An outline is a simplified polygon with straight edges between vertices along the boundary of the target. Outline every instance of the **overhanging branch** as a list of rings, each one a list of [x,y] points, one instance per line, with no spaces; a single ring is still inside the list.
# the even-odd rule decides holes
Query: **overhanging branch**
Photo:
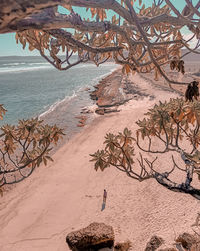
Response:
[[[59,29],[51,29],[53,30],[45,31],[54,37],[59,38],[63,40],[67,43],[71,43],[72,45],[78,47],[76,48],[80,48],[89,52],[96,53],[102,53],[118,51],[122,49],[124,49],[123,48],[119,46],[113,47],[109,47],[97,48],[91,47],[85,44],[80,42],[80,41],[74,39],[71,35],[71,34],[63,30]]]

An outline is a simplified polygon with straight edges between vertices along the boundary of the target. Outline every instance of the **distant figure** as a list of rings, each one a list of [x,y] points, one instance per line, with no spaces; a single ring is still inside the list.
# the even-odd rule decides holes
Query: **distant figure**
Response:
[[[101,210],[102,212],[105,208],[107,196],[107,192],[105,188],[104,190],[103,197],[103,201]]]
[[[107,196],[107,192],[105,188],[104,190],[103,199],[103,203],[106,203]]]

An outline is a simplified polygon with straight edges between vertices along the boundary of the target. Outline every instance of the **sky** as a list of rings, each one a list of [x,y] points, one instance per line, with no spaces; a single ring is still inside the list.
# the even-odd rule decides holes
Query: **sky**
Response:
[[[10,56],[14,55],[25,56],[32,56],[39,55],[39,53],[35,50],[31,52],[27,49],[23,50],[21,44],[16,44],[15,37],[15,33],[9,33],[7,34],[0,34],[0,56]],[[181,11],[185,5],[185,0],[171,0],[171,1],[175,6],[177,8]],[[89,13],[90,12],[86,13],[85,8],[75,8],[74,10],[79,13],[82,17],[87,18],[89,17]],[[143,5],[144,3],[146,7],[150,5],[154,1],[152,0],[143,0]],[[139,0],[137,0],[135,4],[136,8],[138,5]],[[197,0],[193,0],[193,3],[195,4],[199,1]],[[63,9],[61,8],[58,10],[63,13]]]

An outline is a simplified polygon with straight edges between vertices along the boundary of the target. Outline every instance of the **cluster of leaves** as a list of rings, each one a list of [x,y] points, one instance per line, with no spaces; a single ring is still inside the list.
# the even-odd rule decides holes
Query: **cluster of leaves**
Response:
[[[42,30],[35,30],[31,29],[29,30],[21,31],[16,33],[16,43],[20,42],[25,50],[27,42],[29,45],[29,50],[31,51],[35,49],[39,50],[41,55],[58,69],[63,70],[67,69],[66,64],[69,65],[71,64],[69,60],[73,58],[71,57],[78,54],[78,58],[80,62],[90,60],[94,62],[97,66],[112,57],[111,52],[99,53],[88,52],[82,48],[78,47],[78,45],[70,43],[67,43],[65,39],[60,38],[56,38],[51,35],[47,32]],[[114,45],[113,41],[114,37],[114,32],[107,32],[95,37],[93,32],[89,33],[75,31],[72,37],[71,33],[67,33],[68,37],[69,37],[84,44],[91,43],[98,47],[103,47],[110,46]],[[58,53],[65,53],[65,58],[61,57]]]
[[[105,9],[99,8],[86,8],[86,11],[90,10],[91,16],[93,18],[97,15],[100,20],[103,21],[107,18],[107,14]]]
[[[115,166],[119,169],[123,169],[125,170],[129,168],[134,162],[132,157],[134,156],[134,152],[133,143],[134,139],[132,135],[131,131],[126,128],[125,128],[123,132],[124,133],[119,132],[118,135],[113,135],[115,134],[110,133],[105,136],[105,150],[99,150],[95,153],[91,155],[92,159],[90,160],[95,162],[95,168],[96,172],[99,168],[102,171],[106,168],[110,166],[110,165]]]
[[[94,45],[98,48],[102,48],[112,46],[116,45],[114,43],[115,35],[112,31],[108,31],[102,34],[96,35],[92,32],[87,32],[89,33],[75,31],[74,35],[73,36],[76,40],[80,41],[85,44],[89,43],[90,45]],[[112,54],[111,52],[97,53],[93,52],[89,52],[88,55],[89,60],[96,64],[98,66],[104,62],[105,61],[112,58]],[[79,57],[81,57],[83,58],[86,53],[86,51],[84,50],[80,50],[79,48],[78,53]]]
[[[172,26],[166,22],[159,22],[151,26],[146,33],[149,40],[153,44],[156,37],[160,34],[160,42],[165,43],[165,45],[161,47],[162,46],[152,46],[151,52],[156,61],[158,65],[164,65],[170,63],[172,58],[176,57],[180,62],[181,55],[181,49],[185,46],[180,42],[183,41],[183,37],[180,31]],[[128,63],[123,65],[122,72],[127,74],[130,72],[134,73],[137,71],[143,73],[148,73],[154,70],[154,79],[157,81],[161,75],[160,70],[156,68],[147,50],[145,52],[143,45],[139,43],[132,48],[126,42],[123,36],[119,36],[120,45],[124,45],[125,50],[129,51],[128,59]],[[156,13],[163,14],[170,13],[170,8],[166,5],[162,8],[158,7],[154,5],[151,7],[145,8],[145,5],[143,5],[140,11],[140,15],[146,17],[152,17],[156,15]],[[126,22],[123,28],[130,37],[134,38],[135,41],[143,41],[141,38],[140,32],[137,31],[133,32],[130,27]],[[142,63],[137,66],[131,58],[142,59]],[[185,73],[184,68],[184,64],[179,64],[178,71]],[[174,43],[170,43],[170,41],[181,41]],[[161,34],[165,34],[165,37],[161,38],[162,36]],[[127,61],[127,58],[122,57]],[[119,51],[119,57],[121,54]]]
[[[0,144],[0,187],[6,184],[11,184],[16,183],[24,179],[30,175],[36,167],[43,163],[47,166],[47,161],[53,161],[49,154],[52,149],[52,146],[56,144],[64,134],[62,129],[59,129],[56,125],[52,126],[48,125],[44,125],[43,122],[35,118],[36,119],[24,120],[20,120],[18,125],[14,126],[8,125],[1,127]]]
[[[35,30],[31,29],[23,31],[17,32],[16,33],[16,43],[20,42],[22,45],[24,50],[28,42],[29,47],[28,47],[30,51],[37,49],[43,57],[46,54],[47,50],[49,54],[55,63],[56,67],[61,70],[61,61],[59,57],[58,58],[58,54],[61,50],[63,53],[66,49],[66,44],[61,40],[52,38],[49,33],[46,32],[41,30]]]
[[[119,133],[116,135],[110,133],[106,135],[104,145],[105,143],[105,150],[99,150],[90,156],[94,157],[90,160],[95,162],[95,170],[99,169],[103,171],[106,167],[113,166],[119,170],[126,173],[130,177],[139,181],[142,181],[151,178],[155,178],[158,183],[173,191],[188,193],[200,200],[200,190],[192,187],[191,184],[193,178],[193,174],[196,173],[200,180],[200,152],[198,148],[200,144],[200,106],[199,102],[186,102],[182,99],[179,98],[175,99],[171,99],[167,102],[157,104],[145,114],[147,117],[136,122],[139,127],[136,133],[136,138],[134,139],[131,134],[131,131],[126,128],[123,133]],[[150,153],[155,154],[165,153],[170,151],[178,153],[183,161],[185,167],[178,167],[172,154],[172,169],[166,172],[162,169],[162,173],[158,172],[154,167],[154,163],[157,159],[157,157],[152,161],[149,160],[140,153],[140,159],[137,158],[139,166],[134,165],[134,145],[138,146],[140,150]],[[185,179],[185,183],[178,184],[171,180],[169,176],[174,170],[175,168],[186,173]],[[180,142],[184,140],[185,144],[188,140],[191,146],[186,150],[182,148]],[[153,149],[152,142],[156,137],[157,139],[156,144],[157,150]],[[146,149],[143,148],[140,143],[140,138],[142,138]],[[162,151],[160,143],[164,143],[165,149]]]
[[[163,4],[154,2],[151,6],[146,7],[142,0],[139,1],[139,9],[136,14],[139,22],[146,22],[141,28],[143,32],[137,27],[134,18],[132,21],[125,16],[131,13],[131,8],[135,9],[136,0],[128,1],[132,7],[128,6],[127,1],[122,0],[120,5],[123,19],[118,18],[114,11],[111,18],[107,14],[107,9],[98,7],[86,7],[90,14],[91,18],[86,20],[73,11],[73,3],[62,6],[72,13],[65,16],[70,28],[74,29],[74,33],[58,29],[52,31],[49,26],[46,30],[35,30],[31,29],[17,32],[15,40],[20,41],[24,48],[28,42],[30,50],[36,49],[40,51],[41,55],[59,70],[66,70],[73,66],[69,63],[69,59],[73,53],[77,53],[82,60],[78,60],[76,64],[90,60],[98,66],[112,57],[117,64],[122,65],[122,70],[125,74],[139,72],[145,73],[154,70],[155,74],[155,81],[161,75],[168,79],[162,66],[169,63],[175,57],[181,62],[181,48],[188,45],[184,39],[180,31],[181,25],[177,26],[169,22],[163,21],[148,23],[147,20],[166,15],[170,17],[172,8],[167,4]],[[55,15],[57,23],[60,18],[63,23],[64,15],[57,12],[52,15],[52,23]],[[198,27],[192,23],[189,28],[193,33],[197,34],[196,30]],[[176,68],[184,74],[184,64],[178,64]],[[61,51],[66,54],[66,59],[63,60],[58,56]],[[113,51],[108,49],[117,47],[120,49]],[[66,39],[66,36],[71,36],[72,39]],[[62,33],[57,37],[57,31]],[[70,67],[65,66],[64,63],[70,65]],[[100,48],[105,50],[98,51]]]
[[[173,70],[175,69],[176,70],[179,72],[181,72],[183,75],[185,72],[184,61],[182,60],[178,60],[180,59],[173,58],[173,60],[171,60],[170,65],[170,69]]]
[[[147,138],[151,137],[161,137],[162,134],[166,136],[165,142],[172,145],[174,140],[182,140],[185,136],[195,148],[199,146],[200,140],[200,134],[199,130],[200,120],[200,103],[196,101],[187,103],[182,99],[178,98],[176,99],[172,99],[168,102],[165,101],[164,103],[160,102],[157,106],[157,104],[145,114],[149,117],[143,119],[136,122],[139,127],[140,127],[137,131],[137,137],[141,136],[143,140],[146,136]]]
[[[43,54],[44,52],[44,50],[49,48],[49,43],[50,35],[41,30],[36,30],[31,29],[23,31],[17,32],[15,37],[17,45],[20,42],[22,45],[24,50],[25,48],[27,43],[29,44],[29,48],[27,48],[31,51],[35,49],[42,50]]]
[[[143,4],[141,9],[140,10],[140,15],[143,16],[150,17],[157,16],[161,14],[170,14],[171,10],[170,10],[169,6],[165,5],[162,7],[158,6],[154,4],[153,3],[151,7],[149,7],[145,8],[145,4]],[[167,31],[164,28],[164,26],[160,26],[159,23],[155,26],[155,27],[157,31]],[[166,29],[168,26],[166,23],[165,25]]]

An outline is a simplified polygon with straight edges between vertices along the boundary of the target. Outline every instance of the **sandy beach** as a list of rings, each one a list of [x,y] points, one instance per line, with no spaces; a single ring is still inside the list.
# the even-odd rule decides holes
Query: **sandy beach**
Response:
[[[114,227],[116,241],[124,241],[128,239],[132,242],[132,251],[143,251],[149,238],[155,234],[161,237],[166,241],[163,247],[173,243],[175,238],[181,233],[186,232],[193,233],[191,225],[195,222],[197,216],[200,211],[200,202],[189,195],[172,192],[161,186],[153,179],[140,183],[131,179],[113,168],[109,168],[103,172],[94,170],[94,165],[90,160],[90,154],[103,147],[104,135],[109,132],[118,132],[127,127],[134,132],[137,128],[136,121],[151,107],[159,100],[163,101],[178,97],[178,93],[173,91],[169,88],[155,85],[137,74],[129,77],[133,85],[140,88],[140,92],[144,94],[141,98],[133,99],[119,107],[120,112],[96,116],[94,120],[71,139],[54,154],[54,162],[46,167],[42,166],[36,170],[30,178],[17,185],[0,199],[0,251],[60,251],[69,250],[65,240],[67,234],[72,231],[86,226],[93,222],[103,222]],[[105,211],[101,211],[102,198],[105,187],[108,193]],[[169,161],[167,156],[163,156],[159,164],[166,166]]]

